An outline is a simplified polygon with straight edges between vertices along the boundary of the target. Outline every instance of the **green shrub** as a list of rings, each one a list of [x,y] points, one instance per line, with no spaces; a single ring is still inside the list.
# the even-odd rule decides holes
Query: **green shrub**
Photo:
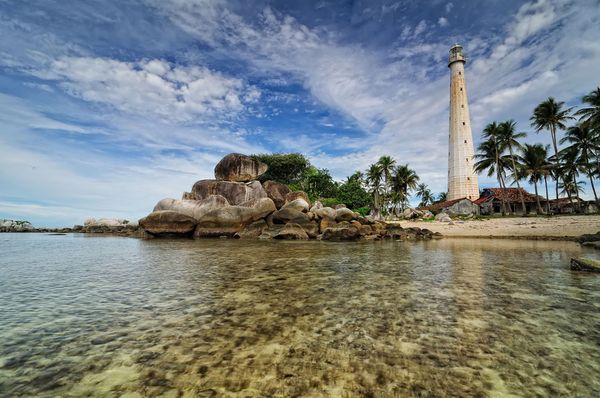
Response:
[[[322,198],[318,200],[323,204],[324,207],[332,207],[338,204],[342,204],[341,203],[337,198]]]
[[[358,213],[362,216],[367,216],[369,213],[371,209],[368,207],[361,207],[354,210],[354,211]]]

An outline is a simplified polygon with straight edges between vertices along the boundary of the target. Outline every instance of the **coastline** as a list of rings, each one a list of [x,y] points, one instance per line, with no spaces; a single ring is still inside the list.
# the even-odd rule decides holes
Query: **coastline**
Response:
[[[584,215],[578,216],[532,217],[517,217],[495,218],[476,220],[454,221],[450,223],[415,221],[402,221],[396,222],[404,228],[416,227],[425,228],[442,234],[444,238],[470,238],[493,239],[514,239],[578,241],[581,236],[587,234],[593,235],[600,232],[600,215]]]

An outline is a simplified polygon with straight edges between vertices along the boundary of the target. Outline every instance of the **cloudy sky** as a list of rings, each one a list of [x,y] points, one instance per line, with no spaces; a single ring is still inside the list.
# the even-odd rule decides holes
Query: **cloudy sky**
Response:
[[[552,1],[378,1],[76,0],[0,0],[0,218],[28,219],[38,226],[71,225],[91,216],[136,219],[148,213],[161,197],[178,197],[200,178],[211,178],[214,165],[226,153],[302,152],[318,167],[329,169],[337,180],[364,168],[386,153],[403,163],[409,163],[436,193],[446,190],[449,74],[446,63],[448,49],[454,42],[462,43],[469,60],[466,71],[475,143],[484,125],[493,120],[516,119],[519,129],[529,132],[528,142],[549,142],[549,136],[532,132],[528,120],[534,106],[550,95],[577,107],[582,96],[600,84],[600,0]],[[482,176],[481,187],[494,186],[494,182]]]

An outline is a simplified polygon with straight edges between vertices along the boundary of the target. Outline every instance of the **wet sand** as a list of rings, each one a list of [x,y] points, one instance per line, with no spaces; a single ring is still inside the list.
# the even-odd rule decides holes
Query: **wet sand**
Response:
[[[590,215],[588,216],[559,216],[546,218],[542,217],[513,217],[466,221],[455,221],[451,224],[438,222],[404,221],[399,223],[403,227],[412,227],[427,228],[434,232],[439,232],[448,237],[459,237],[508,238],[544,239],[552,240],[557,239],[571,240],[583,234],[593,234],[600,231],[600,215]]]

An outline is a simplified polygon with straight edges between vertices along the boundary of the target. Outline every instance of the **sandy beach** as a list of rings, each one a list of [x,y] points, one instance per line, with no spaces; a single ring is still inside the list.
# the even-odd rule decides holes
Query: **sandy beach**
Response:
[[[402,227],[412,227],[427,228],[434,232],[439,232],[448,237],[462,237],[503,238],[518,237],[530,239],[572,239],[583,234],[592,234],[600,231],[600,215],[592,215],[588,216],[560,216],[549,218],[530,218],[516,217],[466,221],[455,221],[451,223],[411,221],[399,222]]]

